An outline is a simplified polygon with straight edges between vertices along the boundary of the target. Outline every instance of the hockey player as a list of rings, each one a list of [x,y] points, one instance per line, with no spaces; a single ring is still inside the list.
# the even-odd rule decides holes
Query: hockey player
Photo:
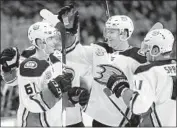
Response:
[[[61,99],[62,93],[67,92],[70,87],[71,87],[71,83],[74,77],[74,72],[71,68],[67,68],[63,76],[61,67],[62,65],[61,60],[57,59],[54,55],[50,54],[53,53],[55,49],[61,49],[61,45],[60,34],[57,30],[48,23],[38,22],[32,25],[31,25],[28,31],[28,37],[30,41],[36,48],[36,54],[27,59],[21,63],[19,67],[19,71],[17,72],[18,80],[19,93],[20,103],[18,110],[17,117],[17,125],[20,126],[62,126],[62,104]],[[1,55],[1,61],[3,65],[2,68],[4,72],[12,71],[12,68],[16,68],[19,64],[19,59],[18,61],[19,56],[16,48],[10,48],[4,50]],[[57,114],[53,114],[56,112]]]
[[[107,87],[115,94],[117,98],[122,97],[124,101],[129,108],[134,114],[142,116],[141,125],[139,126],[176,126],[176,68],[176,62],[172,61],[170,57],[170,53],[171,53],[174,41],[173,34],[169,30],[165,29],[157,29],[148,33],[144,39],[144,41],[142,44],[141,51],[143,51],[146,56],[147,60],[150,63],[145,65],[138,67],[135,73],[134,79],[135,85],[129,85],[126,77],[122,75],[122,76],[114,74],[109,79],[107,83]],[[150,117],[148,114],[143,114],[147,112],[150,113]]]
[[[62,101],[61,103],[62,93],[66,93],[71,86],[71,83],[74,78],[74,70],[70,68],[66,68],[67,72],[62,75],[62,65],[61,60],[57,59],[54,55],[59,53],[50,54],[57,50],[61,49],[61,40],[60,33],[53,27],[49,23],[37,22],[29,27],[28,32],[28,37],[30,41],[36,48],[36,53],[32,56],[22,62],[19,67],[18,78],[19,95],[20,101],[20,105],[18,111],[17,118],[18,122],[18,126],[62,126]],[[59,114],[53,114],[57,112]]]
[[[109,75],[116,71],[117,70],[112,71],[113,68],[109,66],[103,65],[98,68],[101,63],[102,64],[110,64],[115,62],[115,61],[119,63],[113,64],[113,65],[117,67],[117,66],[125,72],[128,77],[128,81],[132,81],[132,77],[135,70],[139,65],[144,63],[146,62],[145,57],[138,53],[139,49],[139,48],[129,46],[128,40],[131,36],[133,32],[134,28],[133,22],[132,21],[128,16],[122,15],[116,15],[110,17],[105,24],[104,36],[107,40],[108,41],[103,43],[99,43],[97,44],[103,46],[106,50],[108,54],[108,62],[105,60],[101,62],[97,63],[98,67],[96,65],[95,68],[95,72],[94,76],[96,81],[93,81],[92,86],[92,90],[90,100],[90,104],[88,104],[88,107],[86,112],[92,117],[96,120],[93,121],[93,126],[124,126],[127,122],[124,118],[124,117],[120,112],[113,104],[108,97],[109,97],[107,93],[106,87],[102,86],[102,84],[106,84]],[[129,111],[124,103],[121,98],[119,99],[112,95],[111,98],[121,109],[125,115],[131,117],[131,115]],[[102,107],[98,108],[97,107],[98,105]]]
[[[68,57],[68,60],[72,59],[78,56],[78,55],[83,56],[80,61],[79,57],[77,61],[79,63],[85,64],[83,65],[87,66],[87,70],[82,70],[81,72],[83,77],[85,76],[92,75],[92,77],[96,75],[97,73],[96,69],[97,67],[96,66],[103,63],[109,63],[113,60],[115,56],[119,54],[120,51],[123,51],[129,48],[128,44],[127,39],[130,38],[134,28],[133,24],[130,18],[126,16],[122,15],[117,15],[119,16],[114,16],[110,18],[106,24],[105,35],[107,39],[108,37],[109,46],[106,43],[106,45],[101,43],[97,44],[91,44],[91,46],[82,46],[78,44],[74,51],[70,54],[73,57]],[[92,86],[88,87],[90,88],[92,95],[90,100],[90,104],[87,106],[86,113],[92,117],[97,119],[104,118],[104,122],[110,122],[106,124],[108,124],[111,126],[117,126],[121,124],[121,120],[123,120],[123,116],[120,113],[116,114],[117,110],[108,99],[104,92],[103,88],[98,86],[101,86],[93,80],[93,83],[88,84]],[[105,113],[105,108],[97,110],[97,106],[100,105],[100,102],[105,102],[101,106],[106,107],[106,105],[103,105],[106,103],[108,107],[107,108],[113,108],[115,111],[115,118],[111,116],[110,115],[111,119],[109,120],[106,118],[102,116],[99,115],[103,113],[103,110]],[[145,59],[140,55],[136,52],[138,52],[138,48],[134,48],[129,51],[128,50],[125,54],[127,57],[127,53],[131,53],[132,51],[136,53],[136,55],[134,59],[137,59],[137,61],[142,61],[139,63],[143,63]],[[119,117],[120,119],[119,123],[117,120],[112,120],[112,118],[116,119]],[[79,52],[76,50],[83,50],[82,52],[73,54],[75,53],[73,52]],[[92,81],[91,77],[87,77],[88,81],[90,80],[92,82]],[[115,48],[117,49],[115,50],[111,49],[110,45],[111,46]],[[109,55],[107,55],[106,50],[109,53],[113,53]],[[42,17],[46,20],[48,18]],[[108,110],[109,114],[110,112],[111,109]],[[54,26],[55,26],[56,22],[55,23],[53,22]],[[63,18],[66,20],[67,18],[68,17]],[[120,35],[120,38],[116,37]],[[121,107],[125,108],[125,105]],[[113,112],[111,112],[111,115],[113,115]],[[113,24],[117,23],[116,26]],[[67,53],[66,57],[69,56]],[[53,23],[52,22],[53,21],[49,21],[49,22]],[[102,97],[100,98],[96,99],[98,98],[96,97]],[[81,69],[81,66],[78,68]],[[52,20],[54,21],[58,21],[56,20]],[[110,47],[111,50],[109,50]],[[93,102],[92,100],[93,97]],[[106,99],[107,101],[104,100]]]
[[[82,80],[84,80],[84,84],[80,85],[88,90],[92,89],[91,88],[91,83],[93,79],[94,64],[95,65],[97,65],[97,62],[101,62],[106,60],[108,59],[106,51],[104,48],[98,45],[93,44],[90,46],[85,46],[81,45],[78,39],[80,35],[76,35],[79,33],[77,29],[76,33],[72,34],[71,40],[75,39],[75,37],[77,41],[71,41],[66,43],[66,60],[69,61],[74,62],[76,63],[75,67],[75,71],[79,72],[80,75]],[[58,16],[51,18],[53,16],[51,15],[43,15],[43,13],[41,13],[41,16],[47,21],[53,24],[53,26],[56,26],[57,22],[63,21],[65,25],[66,24],[68,23],[65,21],[68,21],[69,23],[71,18],[67,16],[67,14],[71,14],[73,7],[69,6],[65,6],[59,13],[58,17],[60,20],[54,18]],[[85,103],[85,106],[87,103],[89,98],[85,97],[87,99]],[[54,20],[50,20],[52,19],[56,19]],[[67,29],[67,24],[66,27]],[[71,114],[73,115],[72,112]],[[68,117],[70,117],[69,115]],[[61,15],[62,14],[64,15]],[[95,60],[97,61],[94,61]]]
[[[79,42],[75,35],[77,31],[77,24],[73,23],[75,24],[72,29],[67,30],[69,37],[67,38],[66,49],[67,54],[66,58],[67,60],[67,64],[74,68],[75,72],[75,76],[79,76],[75,78],[78,82],[80,80],[79,75],[85,76],[83,75],[86,74],[87,76],[87,71],[91,70],[90,67],[88,60],[84,57],[87,56],[82,48],[82,46]],[[76,83],[71,85],[75,85],[75,87],[70,89],[69,93],[68,91],[69,101],[73,104],[78,104],[78,103],[82,106],[83,106],[88,102],[89,94],[87,90],[83,88],[80,88],[80,83],[78,83],[74,82]],[[69,103],[70,107],[66,108],[66,120],[65,125],[70,126],[83,126],[82,119],[81,120],[80,106],[78,106],[72,107],[74,106],[70,104]],[[35,47],[31,47],[24,51],[22,53],[23,58],[27,58],[35,55],[37,50]],[[64,14],[64,13],[68,11],[68,7],[65,7],[61,9],[59,13],[59,16]],[[77,19],[77,15],[75,15],[76,20],[74,20],[74,22],[78,23]],[[12,57],[10,54],[11,59],[9,60],[12,61],[14,56]],[[52,126],[56,126],[59,122],[57,124],[53,124]],[[82,85],[84,81],[81,81],[81,85]],[[58,20],[57,18],[57,22],[61,22]],[[50,20],[48,19],[50,22],[51,20],[50,18]],[[15,52],[17,51],[13,51],[11,52]],[[8,57],[10,56],[8,55],[7,55]],[[69,36],[72,35],[74,36]],[[77,57],[77,61],[76,59]]]

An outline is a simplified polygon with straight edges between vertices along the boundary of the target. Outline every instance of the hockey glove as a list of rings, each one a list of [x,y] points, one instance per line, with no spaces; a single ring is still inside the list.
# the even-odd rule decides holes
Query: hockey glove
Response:
[[[70,5],[64,7],[60,9],[60,11],[58,13],[58,18],[63,24],[64,22],[65,28],[66,26],[66,31],[72,34],[76,34],[77,32],[79,20],[79,15],[78,11],[74,11],[74,7],[71,3]]]
[[[70,89],[68,88],[71,88],[71,83],[73,79],[73,74],[71,73],[64,73],[64,75],[60,75],[55,78],[48,83],[48,87],[51,92],[53,93],[56,98],[59,98],[60,97],[62,93],[66,92]]]
[[[69,100],[74,104],[78,103],[82,106],[86,105],[88,103],[90,95],[88,91],[88,90],[85,89],[80,87],[75,87],[71,88],[68,92]]]
[[[2,70],[5,72],[9,72],[13,70],[11,69],[17,68],[19,65],[19,59],[20,55],[17,48],[15,47],[9,47],[11,48],[7,48],[3,50],[0,56],[0,63],[2,66]]]
[[[126,77],[124,76],[119,76],[115,74],[114,74],[112,75],[111,75],[107,83],[107,87],[114,93],[115,93],[116,97],[119,98],[120,97],[122,92],[125,88],[129,88],[129,84]]]

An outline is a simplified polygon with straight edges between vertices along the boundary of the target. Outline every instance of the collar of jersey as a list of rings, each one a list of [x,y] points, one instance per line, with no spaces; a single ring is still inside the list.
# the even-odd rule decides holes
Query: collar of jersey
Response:
[[[77,44],[79,44],[79,41],[75,39],[78,39],[76,37],[72,44],[66,48],[66,53],[68,53],[72,51],[76,48]]]

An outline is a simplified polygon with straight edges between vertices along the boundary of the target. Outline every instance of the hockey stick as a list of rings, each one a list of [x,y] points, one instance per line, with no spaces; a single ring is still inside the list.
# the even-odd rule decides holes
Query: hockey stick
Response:
[[[64,24],[62,22],[58,22],[56,26],[57,29],[58,27],[59,32],[60,30],[62,41],[62,59],[64,64],[66,64],[66,49],[65,45],[66,43],[66,30]]]
[[[46,9],[42,9],[40,12],[41,18],[42,16],[44,20],[49,21],[50,21],[51,24],[60,31],[62,43],[62,63],[66,64],[66,50],[65,46],[66,42],[66,29],[63,23],[58,20],[58,15],[54,15],[53,13]],[[62,111],[61,116],[63,117],[62,120],[62,126],[65,126],[66,116],[66,114],[64,110],[65,100],[66,102],[67,98],[64,94],[62,97],[63,97],[62,100]],[[61,71],[63,71],[63,65],[61,68]]]
[[[112,103],[123,116],[128,122],[131,126],[131,122],[121,109],[117,106],[115,102],[110,98],[111,92],[109,94],[108,91],[107,92],[105,87],[104,92],[105,94]]]
[[[110,16],[109,7],[108,2],[109,1],[105,0],[106,6],[106,15],[108,19]]]

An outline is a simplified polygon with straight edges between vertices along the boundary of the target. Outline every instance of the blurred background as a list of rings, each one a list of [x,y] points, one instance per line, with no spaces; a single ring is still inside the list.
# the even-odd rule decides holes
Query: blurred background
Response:
[[[27,38],[27,30],[30,25],[37,21],[41,21],[41,17],[39,15],[40,10],[44,8],[48,9],[54,13],[57,14],[60,8],[70,3],[72,1],[57,0],[25,0],[21,1],[5,0],[1,0],[1,51],[5,48],[11,46],[15,46],[19,48],[20,52],[26,48],[30,45]],[[166,28],[173,32],[176,40],[176,1],[148,0],[150,1],[118,1],[108,0],[110,14],[113,15],[120,14],[129,16],[133,20],[135,28],[133,35],[129,42],[131,45],[139,47],[141,42],[148,31],[153,25],[155,22],[159,21],[164,24],[165,28]],[[103,40],[102,35],[104,24],[107,19],[106,12],[106,3],[104,0],[88,1],[90,0],[85,1],[77,0],[73,1],[78,9],[80,17],[80,25],[81,42],[84,46],[98,41]],[[18,96],[17,87],[8,87],[4,86],[3,81],[1,81],[1,117],[15,116],[18,105]],[[176,47],[174,47],[174,51],[176,51]],[[176,54],[173,55],[176,57]]]

